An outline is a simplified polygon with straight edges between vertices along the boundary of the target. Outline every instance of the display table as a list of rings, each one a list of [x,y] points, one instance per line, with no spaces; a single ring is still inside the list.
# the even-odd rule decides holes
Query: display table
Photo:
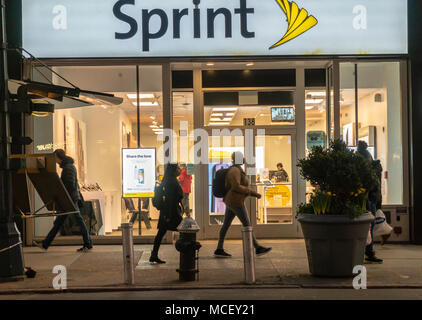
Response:
[[[105,197],[105,193],[101,191],[86,191],[82,192],[81,190],[81,193],[85,201],[95,200],[99,200],[103,224],[99,230],[97,235],[104,235],[105,233],[105,227],[104,229],[105,221],[105,214],[106,210]]]
[[[292,187],[291,183],[274,183],[268,180],[264,183],[260,183],[256,184],[258,193],[264,194],[258,204],[260,208],[258,211],[260,214],[260,219],[264,224],[268,223],[268,215],[287,217],[286,218],[281,219],[287,221],[289,216],[291,220],[292,212]]]

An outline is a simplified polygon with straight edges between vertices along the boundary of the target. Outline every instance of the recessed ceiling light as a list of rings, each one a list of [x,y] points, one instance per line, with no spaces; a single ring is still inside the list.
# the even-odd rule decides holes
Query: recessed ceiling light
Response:
[[[248,63],[247,62],[246,66],[254,66],[254,63],[252,62]]]
[[[211,117],[222,117],[223,115],[223,113],[213,113],[212,112]]]
[[[305,108],[306,110],[310,110],[314,108],[313,106],[306,106]]]
[[[140,102],[140,106],[158,106],[158,103],[156,102],[148,102],[142,101],[144,102]],[[137,102],[133,102],[133,105],[136,106],[138,105]]]
[[[326,92],[324,91],[320,91],[322,92],[309,92],[306,94],[313,96],[326,96]]]
[[[239,108],[226,107],[228,108],[221,107],[223,108],[213,108],[213,111],[237,111],[238,109]]]
[[[221,121],[221,119],[219,118],[210,118],[210,121]]]
[[[151,99],[155,98],[154,94],[139,94],[139,98],[142,99]],[[127,94],[127,97],[130,99],[137,99],[137,95],[135,94]]]
[[[214,66],[216,64],[210,62],[210,63],[205,64],[208,66]]]
[[[158,126],[156,125],[151,125],[148,127],[153,128],[158,128]]]
[[[225,113],[225,116],[233,116],[236,114],[232,112],[230,113]]]
[[[210,122],[209,125],[228,125],[231,123],[227,122]]]
[[[321,99],[306,99],[305,103],[308,104],[318,104],[323,102],[325,100]]]

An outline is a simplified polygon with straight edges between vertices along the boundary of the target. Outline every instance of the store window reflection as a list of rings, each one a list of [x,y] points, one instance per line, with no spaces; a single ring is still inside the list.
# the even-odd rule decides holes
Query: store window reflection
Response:
[[[340,66],[340,134],[343,140],[347,146],[352,147],[356,147],[356,110],[355,87],[355,65],[352,63],[341,63]]]

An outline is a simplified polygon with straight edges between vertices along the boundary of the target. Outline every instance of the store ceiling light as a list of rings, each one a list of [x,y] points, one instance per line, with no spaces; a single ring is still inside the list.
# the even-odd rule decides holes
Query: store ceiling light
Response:
[[[232,121],[232,118],[211,118],[210,121],[219,122],[223,121],[222,122]]]
[[[142,99],[153,99],[155,98],[154,94],[139,94],[139,98]],[[130,99],[137,99],[137,95],[135,94],[127,94],[127,97]]]
[[[306,104],[318,104],[323,102],[325,100],[321,99],[306,99]]]
[[[248,63],[247,62],[246,66],[254,66],[254,63],[252,62]]]
[[[213,113],[212,112],[211,117],[221,117],[225,114],[221,113]]]
[[[306,106],[305,108],[306,110],[310,110],[314,108],[313,106]]]
[[[139,105],[142,106],[158,106],[158,102],[147,102],[143,101],[142,103],[141,101]],[[137,102],[133,102],[133,105],[136,106],[138,105]]]
[[[221,125],[228,125],[231,123],[227,122],[211,122],[208,124],[212,126]]]
[[[214,66],[216,64],[212,63],[208,63],[205,65],[210,66]]]
[[[324,96],[324,97],[326,96],[326,92],[324,91],[320,91],[322,92],[311,92],[307,93],[308,95],[315,96]]]
[[[213,108],[213,112],[215,111],[219,112],[218,111],[222,112],[221,111],[225,112],[223,111],[237,111],[238,109],[239,108],[227,107],[223,107],[219,108]]]
[[[153,128],[158,128],[158,126],[156,125],[151,125],[148,127]]]
[[[236,114],[232,112],[230,113],[225,113],[225,116],[230,116],[232,117]]]

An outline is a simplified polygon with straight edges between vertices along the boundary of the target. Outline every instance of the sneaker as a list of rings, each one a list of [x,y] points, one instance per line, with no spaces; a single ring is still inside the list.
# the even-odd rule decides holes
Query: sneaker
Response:
[[[151,264],[155,264],[153,263],[160,264],[164,264],[167,262],[165,261],[164,261],[158,258],[158,256],[151,256],[149,260]]]
[[[258,247],[256,250],[256,256],[261,256],[271,251],[272,249],[273,248]]]
[[[86,246],[81,247],[83,248],[77,249],[77,252],[90,252],[88,251],[92,250],[93,247],[92,246],[88,247]]]
[[[214,253],[214,257],[221,258],[229,258],[233,256],[229,254],[222,249],[216,249]]]
[[[33,239],[32,243],[35,247],[36,246],[42,250],[42,251],[46,252],[47,250],[48,249],[44,247],[42,242],[38,242],[34,240]]]
[[[365,257],[364,262],[366,264],[382,264],[383,262],[383,260],[378,258],[374,255],[375,256],[369,256]]]

